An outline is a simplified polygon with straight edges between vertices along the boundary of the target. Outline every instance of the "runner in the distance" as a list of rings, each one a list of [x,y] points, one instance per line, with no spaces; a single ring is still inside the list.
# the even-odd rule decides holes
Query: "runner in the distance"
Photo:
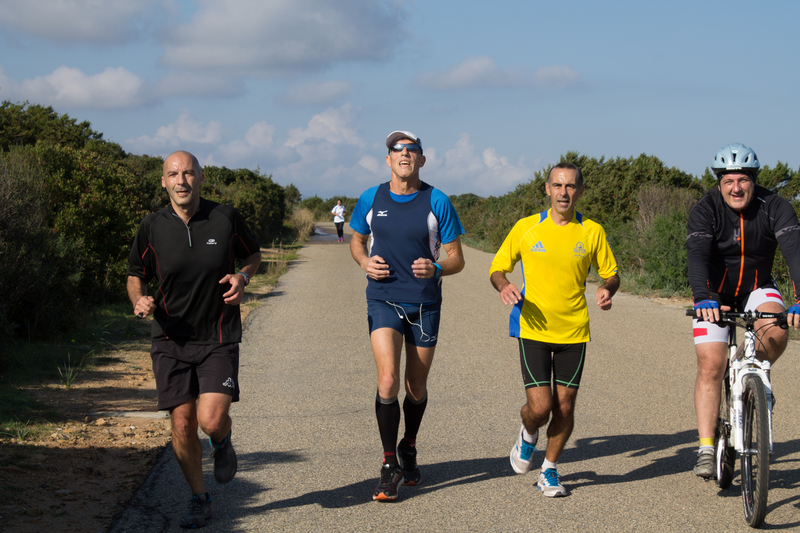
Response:
[[[415,485],[421,482],[421,474],[416,462],[416,438],[428,400],[427,380],[437,343],[441,302],[441,277],[458,273],[465,267],[460,238],[464,231],[453,206],[444,193],[421,181],[419,173],[425,162],[420,139],[409,131],[394,131],[388,137],[386,162],[391,171],[390,181],[369,189],[361,195],[351,217],[350,226],[354,230],[350,245],[353,258],[367,274],[368,321],[371,345],[377,369],[378,387],[375,404],[376,414],[383,451],[383,460],[379,482],[373,492],[373,500],[385,501],[397,499],[398,484]],[[403,439],[397,443],[401,413],[398,395],[400,384],[400,362],[403,343],[406,351],[404,416],[405,430]],[[447,259],[439,260],[440,246],[446,249]]]
[[[776,250],[779,245],[789,267],[795,294],[791,294],[788,323],[796,328],[800,325],[800,237],[800,226],[792,205],[780,196],[755,184],[760,165],[754,150],[735,142],[720,149],[715,156],[711,169],[718,178],[718,185],[706,193],[692,209],[688,220],[687,245],[689,279],[693,294],[694,308],[703,321],[693,320],[693,333],[697,356],[697,374],[695,388],[695,405],[700,442],[694,473],[705,479],[715,474],[714,439],[721,395],[721,386],[727,360],[728,329],[712,323],[720,319],[719,310],[782,312],[786,309],[783,298],[772,278],[772,268]],[[788,332],[763,320],[756,323],[758,334],[757,355],[774,363],[787,347]]]
[[[338,242],[344,242],[343,232],[343,228],[345,220],[345,214],[346,210],[343,205],[341,200],[337,200],[337,205],[333,207],[331,212],[334,216],[334,221],[337,232]]]
[[[604,310],[609,310],[620,282],[614,257],[602,227],[575,211],[575,205],[585,190],[580,169],[571,163],[560,163],[550,171],[545,189],[551,201],[551,208],[547,211],[519,220],[508,235],[495,256],[490,269],[490,279],[504,304],[514,304],[510,319],[509,336],[518,338],[523,381],[528,399],[521,409],[522,426],[510,454],[511,467],[521,475],[530,471],[540,428],[550,421],[547,431],[548,440],[545,456],[536,486],[546,497],[567,496],[567,491],[560,482],[557,463],[573,429],[575,403],[583,369],[589,333],[589,318],[585,294],[585,281],[592,265],[604,281],[596,292],[597,305]],[[512,272],[518,261],[523,263],[524,286],[521,291],[507,280],[506,274]]]

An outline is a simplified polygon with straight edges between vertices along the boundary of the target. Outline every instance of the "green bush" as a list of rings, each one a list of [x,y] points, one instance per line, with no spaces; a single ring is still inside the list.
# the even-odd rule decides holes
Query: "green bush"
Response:
[[[83,149],[76,149],[45,143],[41,143],[30,149],[46,168],[48,177],[46,188],[50,205],[50,219],[47,224],[55,238],[61,238],[70,243],[82,243],[84,253],[70,260],[75,270],[83,273],[80,283],[82,302],[99,302],[118,301],[125,293],[125,276],[131,244],[139,223],[148,212],[146,201],[149,187],[134,175],[128,167],[107,156]]]
[[[37,158],[21,150],[14,150],[0,156],[0,286],[5,288],[0,309],[0,331],[6,343],[13,333],[29,338],[48,338],[70,326],[79,297],[78,287],[82,274],[81,266],[76,264],[75,258],[84,255],[84,239],[69,239],[62,235],[53,235],[46,223],[51,215],[51,204],[45,187],[49,177]]]
[[[13,104],[8,101],[3,101],[0,105],[0,150],[7,151],[14,147],[35,145],[39,142],[46,142],[76,149],[87,147],[87,143],[94,141],[90,148],[106,150],[111,143],[102,142],[102,134],[91,129],[91,124],[87,121],[79,123],[65,114],[60,116],[52,107],[46,107],[39,105],[30,105],[26,102],[19,104]],[[113,145],[121,151],[119,145]]]
[[[280,232],[286,213],[285,193],[284,188],[273,182],[270,176],[266,176],[257,171],[242,169],[231,170],[224,167],[209,166],[203,169],[206,180],[202,195],[212,200],[233,205],[243,216],[251,229],[264,243]]]

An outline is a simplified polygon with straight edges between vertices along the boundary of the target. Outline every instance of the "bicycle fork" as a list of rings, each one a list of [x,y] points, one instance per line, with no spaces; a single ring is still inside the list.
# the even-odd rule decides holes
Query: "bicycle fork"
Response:
[[[760,361],[760,367],[750,361],[757,361],[755,350],[755,334],[749,331],[745,333],[744,353],[737,353],[737,348],[734,344],[730,348],[730,370],[729,374],[731,401],[730,410],[731,430],[735,449],[741,454],[753,452],[744,449],[743,399],[744,383],[746,378],[751,375],[753,379],[760,379],[764,385],[766,392],[768,424],[769,430],[769,450],[772,455],[773,447],[772,408],[773,404],[772,386],[769,378],[771,363],[767,360]]]

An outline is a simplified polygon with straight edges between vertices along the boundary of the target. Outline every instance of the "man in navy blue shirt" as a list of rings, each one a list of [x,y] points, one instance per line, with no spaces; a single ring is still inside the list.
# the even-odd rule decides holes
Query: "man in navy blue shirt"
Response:
[[[188,514],[182,518],[180,525],[185,528],[203,527],[211,515],[210,498],[205,489],[202,470],[202,449],[197,433],[198,425],[209,437],[217,483],[233,480],[237,467],[236,455],[231,442],[232,421],[228,413],[231,403],[239,400],[238,369],[242,331],[239,305],[249,280],[256,272],[261,260],[259,244],[248,228],[243,218],[233,207],[201,199],[200,190],[204,176],[197,159],[191,153],[180,151],[168,156],[163,165],[162,185],[168,192],[171,204],[145,218],[140,225],[129,258],[127,290],[135,314],[141,318],[153,314],[151,354],[158,395],[158,408],[170,410],[173,447],[177,460],[192,491]],[[147,295],[147,282],[158,278],[159,287],[155,296]],[[240,271],[235,271],[235,258],[244,262]]]
[[[445,194],[420,180],[419,171],[426,163],[420,139],[409,131],[394,131],[388,137],[386,162],[391,171],[391,181],[369,189],[361,195],[349,223],[354,232],[350,247],[353,258],[367,274],[368,321],[371,345],[377,368],[378,388],[375,405],[383,452],[380,480],[373,493],[373,500],[389,501],[397,498],[399,484],[416,485],[422,481],[416,461],[416,438],[427,403],[427,379],[437,343],[441,302],[441,277],[461,272],[465,265],[459,236],[464,232],[455,210]],[[401,408],[398,400],[401,351],[406,342],[405,398],[402,408],[405,424],[404,438],[398,443]],[[439,260],[442,244],[447,254],[446,260]]]

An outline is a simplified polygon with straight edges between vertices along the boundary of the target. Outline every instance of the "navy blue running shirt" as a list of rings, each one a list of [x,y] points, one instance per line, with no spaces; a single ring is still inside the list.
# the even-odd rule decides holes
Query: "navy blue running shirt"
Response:
[[[441,302],[441,278],[423,279],[415,278],[411,266],[414,260],[420,257],[438,261],[441,245],[452,242],[464,232],[455,209],[445,194],[422,181],[419,191],[410,195],[397,195],[391,192],[388,182],[369,189],[362,194],[353,212],[350,225],[353,230],[363,235],[369,235],[369,256],[379,255],[391,266],[391,273],[387,279],[379,282],[368,277],[367,298],[413,304]]]

